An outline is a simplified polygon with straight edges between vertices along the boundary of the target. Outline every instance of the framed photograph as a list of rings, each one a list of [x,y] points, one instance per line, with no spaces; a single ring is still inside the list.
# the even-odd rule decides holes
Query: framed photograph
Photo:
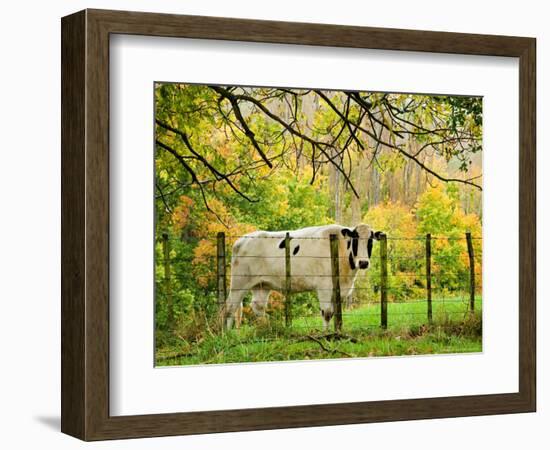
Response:
[[[62,431],[84,441],[511,413],[535,411],[536,404],[535,39],[527,38],[97,10],[87,10],[62,18]]]

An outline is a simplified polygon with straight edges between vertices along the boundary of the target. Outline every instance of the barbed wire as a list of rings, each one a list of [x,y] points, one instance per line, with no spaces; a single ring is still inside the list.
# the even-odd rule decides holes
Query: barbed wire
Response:
[[[184,262],[200,262],[200,260],[209,259],[223,259],[223,257],[215,255],[199,255],[201,256],[185,257],[158,258],[157,261],[162,262],[173,262],[177,261]],[[232,255],[228,254],[226,258],[239,259],[255,258],[258,259],[286,259],[284,255]],[[425,255],[415,256],[409,256],[393,255],[389,254],[387,257],[388,261],[397,260],[407,260],[424,262]],[[331,256],[315,255],[300,255],[291,255],[289,259],[294,260],[302,258],[305,259],[333,259]],[[466,251],[457,256],[453,255],[442,255],[432,254],[432,260],[454,260],[461,256],[467,256]],[[333,258],[336,259],[348,261],[349,259],[349,255],[345,256],[337,256]],[[374,259],[372,260],[378,265],[378,260]],[[229,261],[227,265],[231,264]]]
[[[456,254],[439,254],[436,246],[432,246],[430,275],[426,274],[426,254],[422,249],[427,236],[387,236],[388,245],[380,259],[377,252],[371,257],[370,272],[358,272],[363,276],[339,274],[342,308],[342,319],[347,329],[379,328],[382,323],[368,324],[372,318],[380,319],[382,312],[382,297],[378,300],[381,293],[386,292],[386,320],[398,322],[409,317],[409,326],[421,316],[430,321],[432,316],[438,318],[465,317],[475,309],[473,301],[475,288],[467,292],[466,279],[468,274],[482,277],[481,264],[472,265],[472,257],[478,261],[482,253],[476,245],[476,255],[472,254],[468,236],[431,236],[431,240],[461,241],[465,243]],[[329,255],[307,254],[308,245],[303,245],[297,254],[290,255],[291,267],[294,271],[288,276],[281,270],[271,270],[269,261],[273,261],[273,267],[281,267],[285,265],[287,257],[281,243],[285,241],[285,235],[224,235],[229,239],[277,239],[277,254],[234,254],[227,245],[224,253],[187,256],[178,255],[155,259],[157,263],[173,263],[210,264],[213,273],[202,275],[194,273],[183,274],[175,272],[166,277],[157,272],[156,279],[160,287],[162,282],[195,280],[205,287],[196,287],[193,296],[203,296],[208,305],[198,303],[199,310],[210,311],[215,308],[220,312],[231,303],[231,293],[235,293],[242,307],[243,293],[253,295],[255,290],[276,291],[285,296],[285,280],[290,283],[290,296],[268,307],[269,314],[280,318],[289,304],[293,322],[285,324],[292,329],[300,327],[310,330],[320,324],[319,304],[304,297],[295,297],[300,294],[330,293],[331,299],[336,297],[332,271],[322,270],[315,274],[313,262],[308,267],[307,260],[324,261],[340,260],[340,268],[347,267],[349,255]],[[448,271],[439,265],[447,262],[458,261],[470,258],[470,266]],[[330,240],[325,236],[291,236],[293,253],[302,240]],[[261,273],[240,273],[232,266],[239,260],[244,267],[252,267]],[[411,252],[399,251],[399,244],[390,241],[416,241],[418,246],[408,246]],[[234,289],[227,285],[223,290],[220,285],[222,272],[214,272],[220,266],[225,268],[225,283],[231,278]],[[300,279],[311,279],[311,284],[295,290],[294,286],[300,287]],[[385,258],[387,271],[385,280],[379,277]],[[260,279],[252,288],[240,280]],[[218,235],[203,235],[195,239],[216,239]],[[418,295],[422,291],[424,295],[429,292],[435,296],[429,300]],[[433,305],[429,319],[427,310],[418,311],[429,304]],[[301,273],[295,271],[310,267],[313,273]],[[450,285],[449,281],[458,279],[460,286]],[[250,308],[249,296],[245,296],[246,308]],[[347,241],[349,249],[349,238],[338,236],[339,240]],[[472,240],[482,241],[481,236],[471,236]],[[167,239],[187,242],[180,238],[170,237]],[[306,325],[295,325],[294,320],[301,321]],[[219,241],[213,241],[214,248],[219,247]],[[264,266],[256,262],[266,260]],[[162,297],[168,292],[158,291]],[[480,300],[475,296],[478,309]],[[300,261],[306,261],[305,265],[300,266]],[[364,241],[371,238],[357,238]],[[194,301],[193,309],[198,309]],[[265,279],[271,279],[270,285]]]
[[[322,326],[322,317],[317,315],[313,316],[298,315],[294,315],[292,324],[289,325],[288,328],[304,329],[311,329],[313,325],[308,325],[308,321],[313,322],[317,325]],[[445,317],[462,316],[466,316],[470,314],[470,311],[439,311],[434,313],[437,320]],[[367,322],[359,323],[351,321],[347,323],[347,329],[355,330],[365,328],[379,328],[380,324]],[[352,318],[373,317],[378,319],[380,316],[380,311],[376,312],[359,314],[348,313],[342,312],[342,318]],[[390,317],[400,316],[426,316],[426,312],[406,312],[408,313],[394,314]],[[399,326],[400,324],[395,320],[393,326]],[[295,323],[302,320],[306,324]],[[277,323],[277,319],[281,319],[282,317],[275,318],[275,323]]]
[[[263,289],[256,286],[254,288],[244,289],[228,289],[227,291],[228,295],[231,291],[236,292],[254,292],[254,290],[262,291],[260,290],[268,291],[272,291],[273,289],[267,286]],[[309,292],[316,292],[320,291],[322,292],[333,291],[333,288],[316,288],[312,291],[307,291],[295,292],[291,291],[291,295]],[[398,292],[401,293],[403,288],[400,286],[387,286],[386,290],[390,293]],[[373,288],[354,288],[351,292],[359,292],[363,291],[372,292]],[[218,291],[214,289],[210,289],[212,290],[202,291],[205,293],[217,293]],[[439,291],[435,288],[432,288],[432,291]],[[444,289],[438,289],[443,292],[444,292]]]
[[[343,310],[342,314],[346,314],[352,317],[358,317],[362,315],[371,315],[380,316],[380,301],[360,301],[360,302],[351,302],[351,308],[347,308]],[[426,299],[408,299],[408,300],[388,302],[389,308],[402,308],[406,306],[415,305],[410,307],[416,307],[420,304],[426,304],[428,303]],[[439,299],[432,299],[431,303],[434,305],[454,305],[456,304],[469,305],[469,298],[441,298]],[[352,312],[362,307],[366,307],[367,306],[376,308],[378,312],[372,313],[358,313]],[[303,315],[293,315],[293,317],[312,318],[316,318],[317,312],[313,314]],[[411,312],[403,311],[393,311],[391,315],[406,315],[411,314]],[[419,312],[418,314],[426,315],[426,312]],[[455,311],[448,311],[450,312],[455,313]],[[281,301],[281,305],[285,304]],[[441,312],[445,312],[444,308]],[[208,308],[204,308],[205,311]]]
[[[420,279],[424,280],[427,276],[425,272],[413,273],[397,272],[399,273],[388,273],[388,279],[397,279],[401,278],[408,279]],[[286,278],[285,274],[266,273],[264,274],[238,274],[232,273],[228,278],[250,278],[259,277]],[[462,271],[434,271],[430,274],[432,279],[441,277],[460,276],[470,272],[466,269]],[[289,279],[296,278],[333,278],[333,274],[300,274],[292,273]],[[340,280],[354,280],[356,281],[370,278],[364,277],[356,278],[355,275],[346,275],[340,274]],[[157,279],[165,280],[170,279],[175,279],[188,280],[189,277],[182,275],[171,274],[170,278],[163,277],[157,277]],[[216,274],[208,275],[202,275],[189,275],[200,280],[206,280],[216,278]],[[482,270],[480,269],[473,272],[477,275],[482,275]],[[262,283],[261,279],[258,283]]]
[[[225,234],[224,237],[228,239],[238,239],[242,238],[247,239],[273,239],[284,240],[286,235],[270,236],[237,235]],[[426,240],[426,236],[412,236],[408,237],[402,236],[394,236],[386,235],[387,240],[423,241]],[[329,238],[325,236],[294,236],[290,235],[290,240],[328,240]],[[466,240],[466,236],[440,236],[432,235],[430,240]],[[193,238],[197,240],[216,239],[217,235],[213,234],[211,235],[201,235],[193,236]],[[189,241],[189,238],[183,238],[169,236],[168,240],[184,242]],[[471,240],[482,240],[482,236],[471,236]],[[337,236],[339,240],[345,240],[349,238]],[[366,238],[358,237],[359,240],[368,240],[372,238]],[[158,242],[162,242],[163,238],[157,238]]]

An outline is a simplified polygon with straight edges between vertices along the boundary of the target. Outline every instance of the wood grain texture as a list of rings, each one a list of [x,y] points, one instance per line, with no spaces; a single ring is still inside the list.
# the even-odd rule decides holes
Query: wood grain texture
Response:
[[[521,37],[472,34],[349,26],[240,19],[120,11],[88,10],[89,17],[97,18],[113,33],[154,36],[179,37],[273,43],[392,50],[502,56],[521,56],[526,38]]]
[[[108,420],[109,376],[109,180],[109,33],[100,19],[87,12],[86,41],[86,141],[85,169],[86,185],[85,207],[86,211],[86,233],[85,237],[86,259],[86,309],[86,351],[85,355],[86,371],[86,407],[85,412],[86,422],[85,439],[92,439]]]
[[[84,64],[85,38],[85,13],[81,12],[62,19],[62,122],[61,137],[62,147],[61,170],[61,229],[62,233],[61,282],[61,312],[62,316],[61,341],[62,364],[61,369],[62,397],[61,414],[61,428],[63,432],[82,437],[85,429],[83,412],[85,408],[84,394],[85,390],[84,334],[85,322],[84,306],[85,258],[84,244],[85,224],[84,193],[85,121],[85,68]]]
[[[520,92],[519,169],[520,184],[519,191],[519,236],[520,248],[518,265],[519,275],[519,345],[520,349],[519,358],[519,376],[520,392],[531,406],[532,411],[536,410],[536,43],[535,39],[530,39],[520,57]]]
[[[62,18],[62,431],[85,440],[110,439],[359,423],[535,411],[536,402],[535,274],[535,40],[527,38],[309,24],[98,10],[87,10]],[[520,65],[520,232],[519,291],[520,315],[519,393],[304,406],[115,417],[109,415],[109,33],[342,47],[519,57]]]

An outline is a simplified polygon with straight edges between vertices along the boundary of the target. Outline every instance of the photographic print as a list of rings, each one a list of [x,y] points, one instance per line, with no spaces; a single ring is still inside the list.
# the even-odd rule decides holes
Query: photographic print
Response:
[[[306,88],[233,86],[159,82],[154,85],[155,111],[155,366],[170,366],[481,352],[482,348],[482,97],[433,94],[331,90]]]

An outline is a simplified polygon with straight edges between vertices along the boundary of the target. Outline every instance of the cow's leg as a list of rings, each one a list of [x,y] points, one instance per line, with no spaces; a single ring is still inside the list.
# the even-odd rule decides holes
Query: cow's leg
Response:
[[[346,296],[345,305],[346,305],[346,309],[350,309],[353,305],[353,296],[354,295],[350,294]]]
[[[235,328],[238,329],[240,328],[242,320],[243,310],[243,306],[242,302],[241,302],[238,307],[233,316],[234,316],[235,322]]]
[[[332,290],[326,290],[319,289],[317,292],[320,304],[321,315],[323,319],[323,328],[324,332],[328,332],[329,326],[330,321],[334,313],[332,302]]]
[[[252,288],[252,296],[251,307],[253,311],[257,317],[264,317],[266,312],[266,308],[267,306],[270,293],[270,290],[259,288]]]
[[[227,329],[231,329],[233,325],[233,321],[238,313],[237,322],[240,326],[240,316],[242,309],[242,302],[245,295],[247,291],[246,289],[234,288],[232,287],[229,292],[225,307],[226,327]]]

